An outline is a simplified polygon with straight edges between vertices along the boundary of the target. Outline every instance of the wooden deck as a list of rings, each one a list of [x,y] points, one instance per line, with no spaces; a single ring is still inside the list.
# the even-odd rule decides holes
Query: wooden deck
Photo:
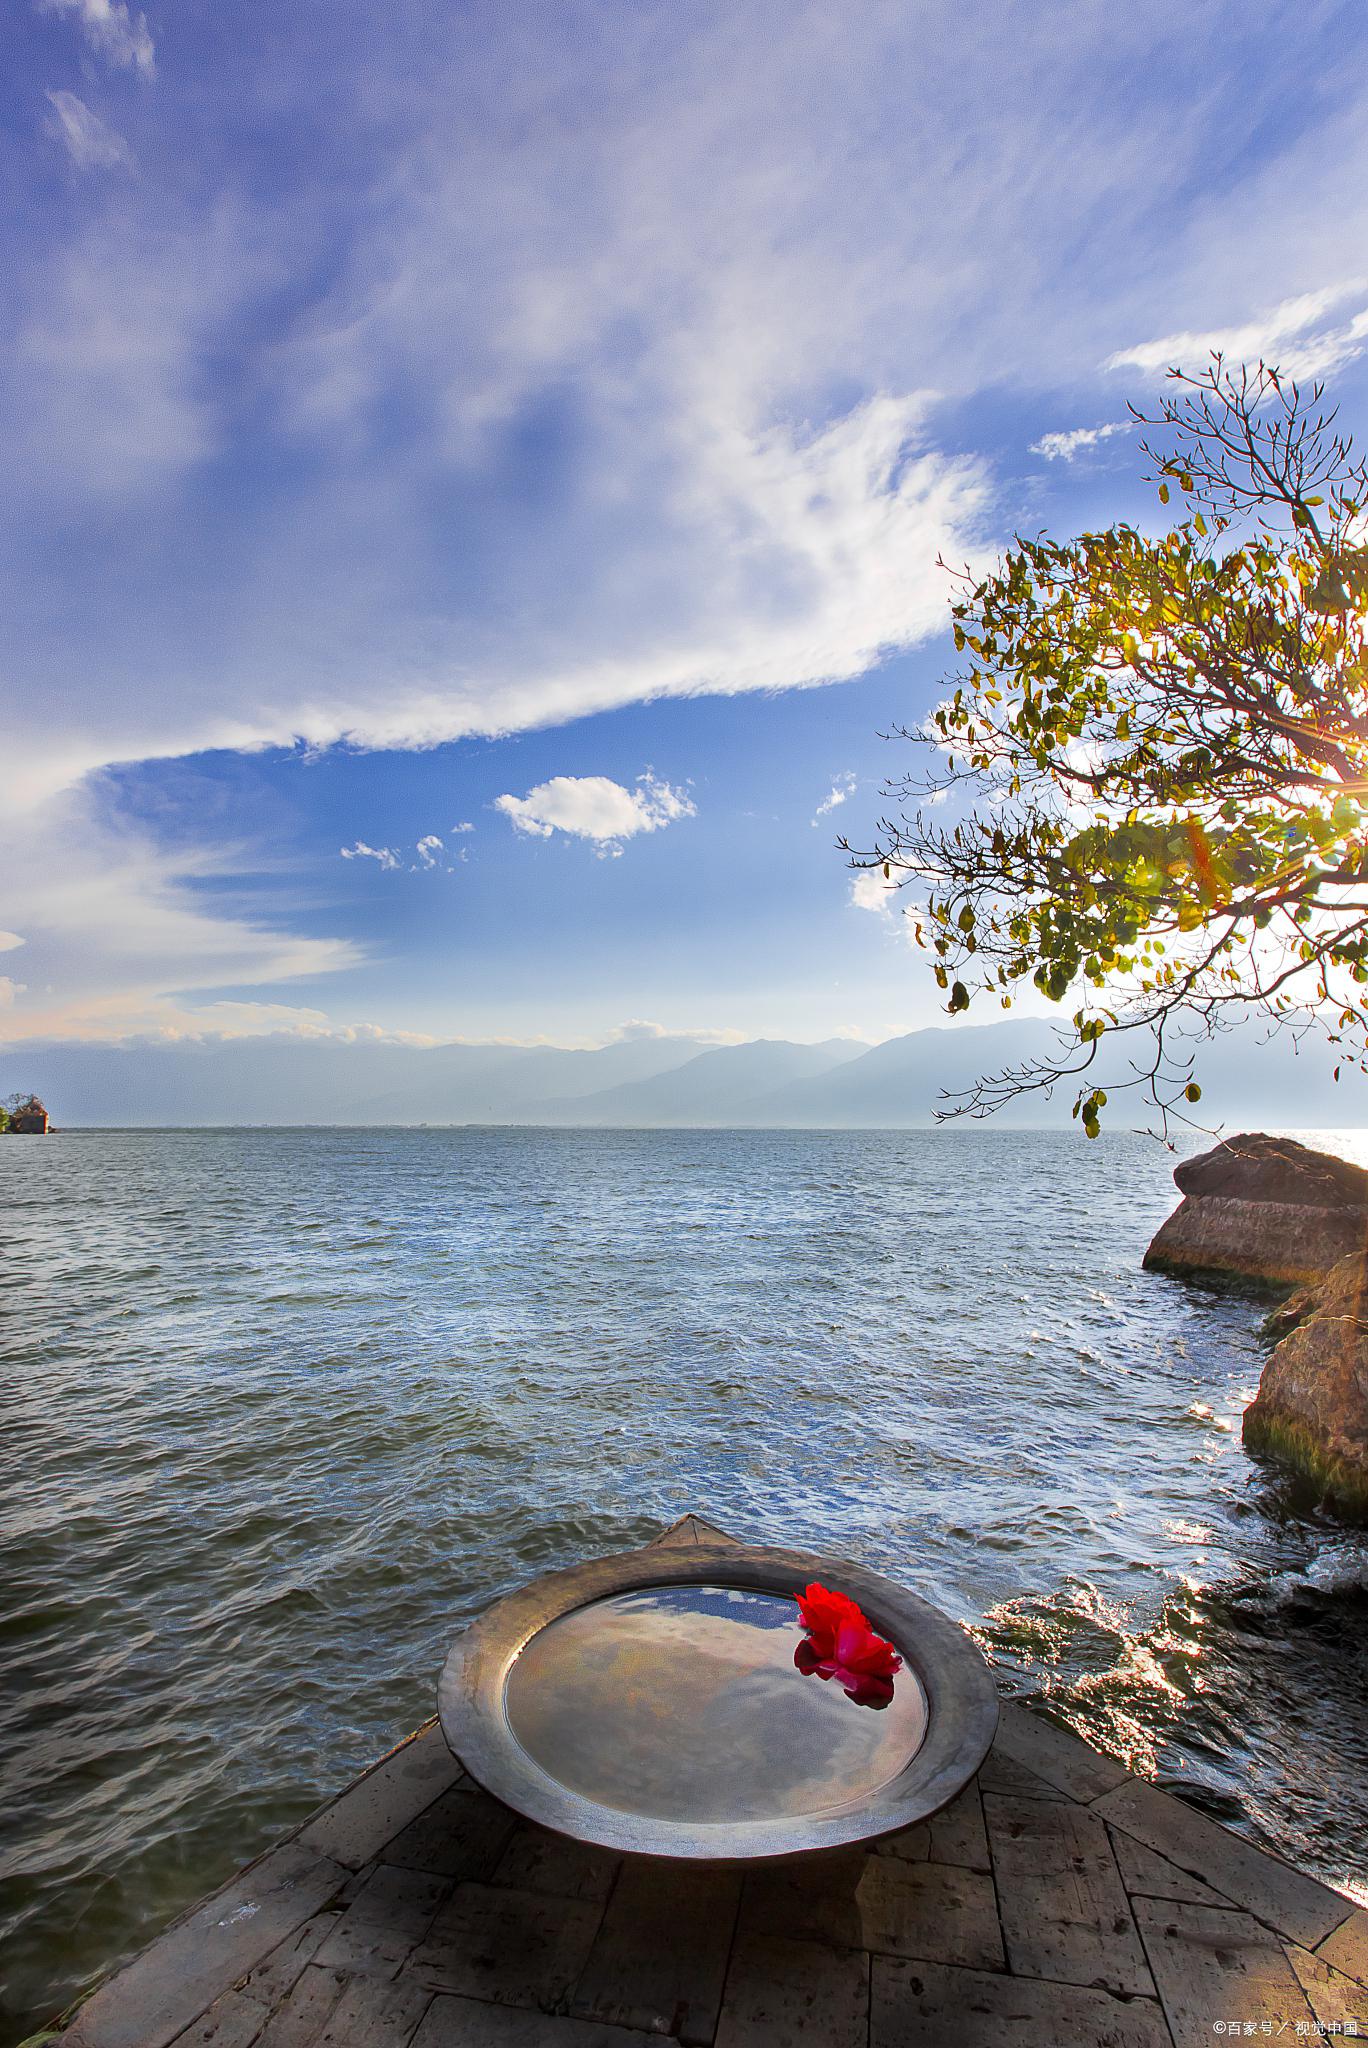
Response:
[[[933,1820],[865,1849],[750,1872],[664,1865],[581,1847],[519,1820],[464,1777],[433,1721],[98,1988],[60,2036],[60,2048],[631,2048],[668,2036],[694,2048],[779,2048],[801,2042],[851,2048],[1186,2048],[1234,2037],[1368,2037],[1368,1912],[1019,1707],[1006,1705],[994,1749],[966,1793]]]

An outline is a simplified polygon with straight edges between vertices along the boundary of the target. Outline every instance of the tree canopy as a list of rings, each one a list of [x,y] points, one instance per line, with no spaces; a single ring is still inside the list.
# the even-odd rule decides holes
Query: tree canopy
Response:
[[[1218,354],[1198,376],[1175,370],[1155,416],[1133,409],[1160,502],[1181,516],[1153,536],[1125,522],[1066,541],[1020,538],[989,576],[963,574],[953,612],[954,645],[966,658],[949,695],[918,729],[898,728],[930,764],[885,786],[892,810],[853,861],[915,891],[914,927],[953,1015],[985,1000],[1008,1009],[1026,982],[1071,1011],[1056,1057],[986,1076],[944,1113],[986,1115],[1016,1094],[1077,1078],[1076,1117],[1096,1136],[1107,1099],[1096,1061],[1117,1032],[1131,1032],[1120,1086],[1141,1089],[1167,1127],[1201,1098],[1193,1067],[1199,1041],[1255,1010],[1279,1028],[1325,1027],[1336,1060],[1364,1066],[1368,1040],[1368,472],[1316,384],[1305,389],[1267,365],[1231,367]]]

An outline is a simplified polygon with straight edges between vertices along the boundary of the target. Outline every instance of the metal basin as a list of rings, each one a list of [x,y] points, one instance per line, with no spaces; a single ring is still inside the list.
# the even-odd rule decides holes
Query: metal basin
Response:
[[[499,1602],[457,1639],[439,1681],[439,1713],[447,1741],[473,1778],[507,1805],[557,1832],[618,1851],[682,1859],[730,1862],[793,1856],[865,1840],[927,1818],[955,1796],[979,1767],[995,1733],[998,1701],[987,1667],[970,1639],[940,1611],[889,1580],[832,1557],[740,1544],[691,1517],[652,1545],[542,1577]],[[795,1599],[812,1579],[850,1595],[904,1659],[887,1706],[857,1705],[839,1686],[797,1669],[793,1652],[803,1639]]]

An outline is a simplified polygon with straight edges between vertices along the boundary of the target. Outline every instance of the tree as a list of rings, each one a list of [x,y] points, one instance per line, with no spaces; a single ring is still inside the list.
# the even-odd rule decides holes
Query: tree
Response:
[[[1160,500],[1183,515],[1155,538],[1123,523],[1068,541],[1020,539],[988,577],[961,576],[952,616],[956,649],[968,658],[949,695],[920,727],[895,731],[941,757],[925,771],[885,785],[899,811],[879,821],[874,844],[851,861],[918,890],[914,928],[953,1015],[986,998],[1008,1008],[1025,980],[1054,1002],[1074,1004],[1055,1057],[986,1076],[942,1113],[985,1116],[1017,1094],[1077,1079],[1074,1113],[1095,1137],[1108,1094],[1093,1079],[1102,1043],[1130,1032],[1124,1087],[1141,1089],[1162,1119],[1193,1120],[1195,1043],[1253,1011],[1296,1033],[1323,1024],[1338,1063],[1368,1061],[1368,475],[1317,384],[1304,389],[1269,366],[1231,367],[1217,354],[1199,376],[1170,371],[1171,390],[1152,417],[1132,407]]]

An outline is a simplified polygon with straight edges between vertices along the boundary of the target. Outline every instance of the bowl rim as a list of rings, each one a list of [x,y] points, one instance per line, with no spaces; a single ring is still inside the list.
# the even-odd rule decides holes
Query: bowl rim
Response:
[[[438,1714],[448,1746],[473,1780],[502,1803],[557,1834],[615,1852],[690,1861],[741,1863],[798,1856],[867,1842],[926,1820],[950,1802],[978,1771],[996,1734],[999,1698],[982,1654],[969,1636],[941,1610],[891,1579],[828,1553],[742,1543],[691,1516],[641,1549],[613,1554],[542,1575],[500,1599],[454,1640],[438,1683]],[[610,1808],[558,1782],[521,1747],[507,1722],[504,1700],[508,1671],[529,1640],[563,1616],[615,1595],[651,1586],[718,1585],[794,1598],[815,1578],[855,1597],[874,1629],[893,1640],[927,1696],[924,1738],[900,1773],[825,1814],[693,1823]]]

